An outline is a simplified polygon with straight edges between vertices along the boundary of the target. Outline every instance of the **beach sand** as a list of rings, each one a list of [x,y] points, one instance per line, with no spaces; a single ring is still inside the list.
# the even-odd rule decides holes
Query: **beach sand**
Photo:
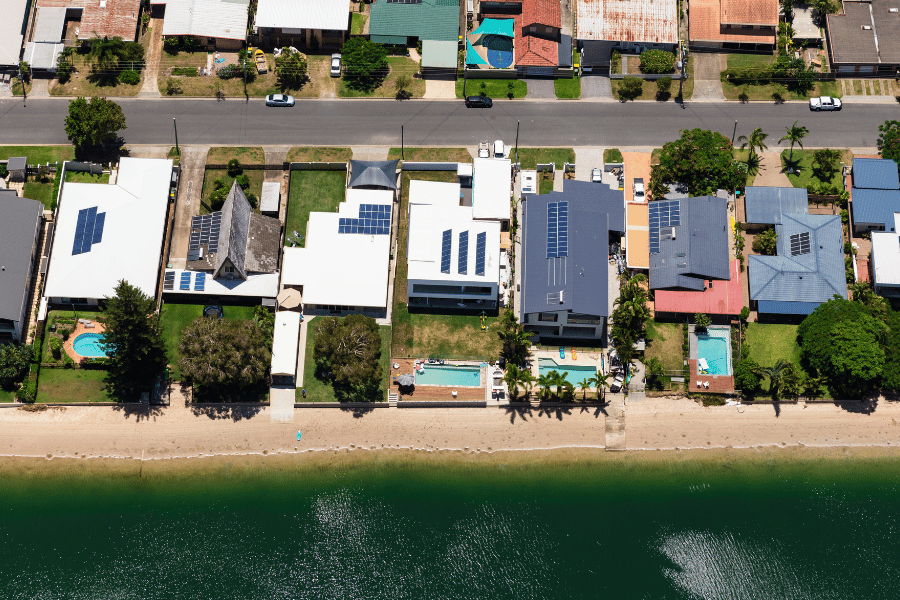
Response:
[[[530,450],[582,449],[594,453],[604,451],[606,416],[598,407],[555,409],[467,408],[453,409],[399,409],[381,408],[363,412],[330,408],[296,410],[293,423],[272,422],[268,407],[250,408],[237,407],[222,413],[199,412],[186,405],[182,397],[173,392],[172,406],[132,411],[121,407],[81,407],[49,408],[35,412],[14,408],[0,409],[0,457],[165,459],[255,454],[261,455],[348,452],[390,449],[463,454],[484,454]],[[865,412],[862,405],[852,404],[846,409],[832,404],[782,405],[778,411],[771,405],[708,408],[685,398],[654,398],[626,404],[624,421],[626,450],[666,450],[795,447],[878,447],[891,454],[900,441],[900,403],[881,401]],[[297,429],[302,431],[301,441],[296,439]]]

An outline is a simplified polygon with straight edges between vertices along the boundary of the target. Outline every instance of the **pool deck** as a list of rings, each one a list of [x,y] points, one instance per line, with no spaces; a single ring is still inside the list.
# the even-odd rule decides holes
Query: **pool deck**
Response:
[[[74,330],[70,335],[69,339],[65,342],[63,347],[67,353],[76,363],[80,362],[83,358],[93,358],[91,357],[84,357],[78,354],[74,349],[74,343],[78,336],[85,333],[93,333],[100,334],[105,331],[105,326],[97,320],[91,320],[92,327],[88,328],[85,323],[78,322]]]
[[[734,381],[733,374],[727,375],[698,374],[698,346],[694,325],[689,325],[690,358],[689,363],[690,378],[687,391],[692,392],[725,393],[730,393],[734,391]],[[730,336],[727,342],[728,362],[733,370],[730,341]],[[712,326],[708,329],[717,329],[728,330],[730,335],[730,327]],[[708,389],[702,384],[709,383]]]
[[[530,364],[532,375],[537,379],[540,374],[540,359],[553,359],[558,365],[561,373],[567,366],[580,367],[595,367],[597,371],[601,371],[601,353],[587,351],[583,352],[576,350],[577,359],[572,360],[572,347],[566,346],[565,359],[560,358],[558,349],[554,351],[540,350],[533,349]],[[592,390],[596,388],[588,388]]]
[[[417,385],[411,394],[401,393],[402,399],[418,401],[438,401],[442,402],[463,401],[485,401],[485,374],[482,369],[481,385],[477,387],[462,387],[427,385]],[[390,372],[390,389],[399,392],[399,385],[392,379],[402,374],[413,374],[415,359],[391,359]],[[445,365],[456,364],[471,364],[478,367],[479,362],[465,361],[446,361]],[[399,369],[392,368],[394,363],[400,364]],[[457,397],[453,397],[451,393],[453,390],[457,391]]]

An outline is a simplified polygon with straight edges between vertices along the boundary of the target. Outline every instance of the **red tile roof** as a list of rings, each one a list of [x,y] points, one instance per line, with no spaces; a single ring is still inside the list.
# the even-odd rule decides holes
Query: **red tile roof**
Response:
[[[483,17],[502,18],[514,17],[515,45],[515,52],[514,63],[518,66],[558,66],[558,43],[550,40],[527,34],[525,27],[535,24],[561,28],[561,15],[560,0],[525,0],[522,4],[522,13],[518,14],[481,12]]]
[[[527,26],[534,24],[550,26],[556,28],[561,28],[561,13],[560,0],[527,0],[523,1],[521,26]]]
[[[37,7],[51,7],[75,9],[83,9],[80,22],[78,38],[82,40],[92,39],[96,37],[120,37],[126,41],[135,41],[137,32],[137,26],[140,7],[140,0],[107,0],[101,9],[101,0],[37,0]]]
[[[721,0],[720,22],[729,24],[766,25],[778,26],[779,4],[777,0]]]
[[[722,28],[721,14],[722,10],[720,0],[690,0],[690,6],[689,37],[690,41],[735,42],[775,44],[775,30],[765,34],[758,30],[748,30],[748,34],[739,28]],[[764,0],[775,4],[777,12],[777,0]]]
[[[733,259],[730,264],[730,281],[721,281],[707,282],[707,288],[703,292],[695,291],[668,291],[656,290],[655,295],[655,309],[657,313],[661,312],[684,313],[692,314],[699,313],[721,315],[738,315],[743,308],[742,291],[742,279],[738,261]]]

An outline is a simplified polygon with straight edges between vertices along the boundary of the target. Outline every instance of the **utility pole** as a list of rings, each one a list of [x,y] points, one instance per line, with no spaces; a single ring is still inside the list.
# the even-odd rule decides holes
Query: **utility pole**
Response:
[[[737,120],[735,120],[733,133],[731,141],[733,147],[734,143],[736,133],[737,123],[738,123]]]
[[[176,155],[180,157],[180,150],[178,142],[177,127],[177,123],[175,118],[173,116],[173,124],[175,133],[176,151]]]
[[[247,88],[246,65],[246,49],[244,52],[244,56],[242,60],[242,64],[243,78],[245,98],[245,102],[249,102],[249,97],[247,93]]]
[[[404,125],[401,125],[401,159],[405,161],[404,144]]]

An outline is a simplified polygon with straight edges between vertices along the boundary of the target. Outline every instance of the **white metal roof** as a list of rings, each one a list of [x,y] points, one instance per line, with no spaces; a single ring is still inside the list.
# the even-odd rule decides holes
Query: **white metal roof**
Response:
[[[62,185],[49,269],[44,295],[48,297],[59,297],[99,299],[112,296],[119,281],[124,279],[151,297],[155,297],[173,161],[165,159],[121,158],[116,184],[66,183]],[[106,213],[101,241],[92,245],[89,251],[72,255],[79,210],[97,207],[97,213]]]
[[[424,280],[487,283],[499,282],[500,250],[500,222],[474,219],[472,207],[459,206],[459,183],[417,182],[413,179],[410,186],[410,205],[408,251],[408,280]],[[486,233],[485,275],[476,275],[474,266],[478,233]],[[451,258],[450,274],[441,272],[442,244],[442,233],[448,229],[452,231]],[[459,234],[468,230],[468,266],[466,274],[458,274]],[[450,200],[456,196],[456,204]],[[416,183],[429,185],[411,185]]]
[[[478,219],[494,219],[509,220],[511,213],[511,188],[512,184],[511,169],[511,163],[510,159],[486,158],[475,158],[474,163],[474,173],[472,198],[473,206],[473,216]]]
[[[893,232],[872,232],[871,237],[874,278],[876,285],[900,285],[900,234]],[[894,213],[895,227],[900,226],[900,213]]]
[[[228,39],[245,40],[248,21],[249,0],[165,0],[166,9],[162,35],[192,35]]]
[[[34,69],[56,70],[58,61],[58,57],[64,49],[64,44],[60,43],[38,42],[28,42],[23,57],[24,61],[29,63],[30,67]]]
[[[280,208],[280,183],[276,182],[263,182],[261,191],[260,206],[260,211],[264,213],[269,212],[278,212]]]
[[[256,15],[256,26],[266,28],[314,29],[346,31],[349,24],[350,0],[259,0]]]
[[[223,278],[213,279],[211,271],[205,271],[206,275],[202,290],[196,290],[196,274],[204,271],[199,271],[180,269],[165,269],[165,272],[175,272],[174,289],[162,291],[164,295],[176,295],[221,296],[255,298],[274,298],[278,295],[279,272],[250,274],[246,280],[236,277],[230,280]],[[182,273],[190,273],[190,289],[186,290],[179,289]]]
[[[38,7],[36,16],[32,41],[37,42],[53,42],[58,43],[63,39],[65,18],[67,9],[64,7]]]
[[[373,307],[387,307],[387,299],[391,235],[338,234],[339,219],[343,217],[355,218],[361,204],[393,205],[393,192],[389,190],[348,189],[337,213],[311,212],[305,234],[305,248],[285,248],[282,269],[282,286],[303,286],[303,304]]]
[[[0,65],[18,65],[23,38],[22,31],[26,15],[26,6],[29,0],[2,0],[3,16],[0,20]]]
[[[279,375],[296,376],[297,367],[299,336],[301,321],[301,316],[299,312],[281,311],[275,314],[274,332],[271,369],[271,375]]]

